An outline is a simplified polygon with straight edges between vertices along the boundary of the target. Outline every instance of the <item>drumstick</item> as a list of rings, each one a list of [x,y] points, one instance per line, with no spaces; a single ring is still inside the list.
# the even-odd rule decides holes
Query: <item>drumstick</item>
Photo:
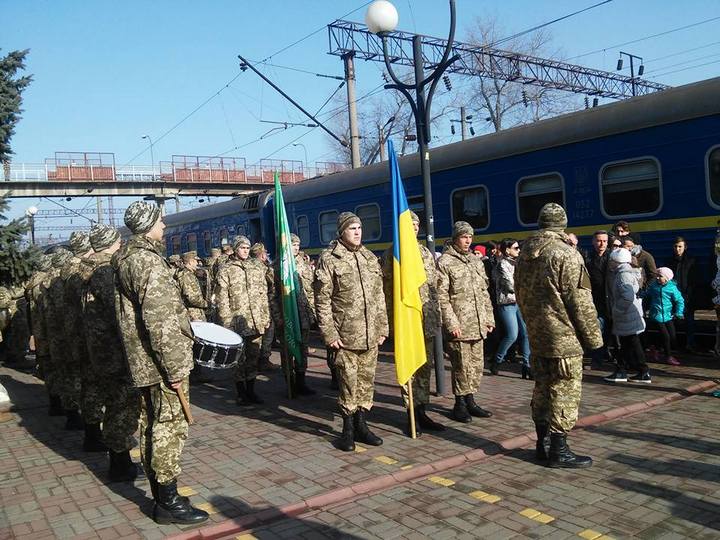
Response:
[[[186,420],[190,425],[194,424],[194,420],[191,412],[189,404],[183,391],[182,387],[178,387],[176,391],[178,395],[183,411]]]

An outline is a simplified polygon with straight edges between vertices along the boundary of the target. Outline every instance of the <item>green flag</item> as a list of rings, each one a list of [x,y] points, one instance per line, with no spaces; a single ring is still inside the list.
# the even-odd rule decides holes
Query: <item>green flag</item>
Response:
[[[275,222],[278,268],[280,273],[279,277],[282,311],[284,323],[283,334],[288,354],[294,358],[296,365],[304,368],[305,359],[302,354],[301,331],[299,319],[298,300],[299,281],[294,258],[292,251],[290,232],[278,172],[274,174],[275,202]]]

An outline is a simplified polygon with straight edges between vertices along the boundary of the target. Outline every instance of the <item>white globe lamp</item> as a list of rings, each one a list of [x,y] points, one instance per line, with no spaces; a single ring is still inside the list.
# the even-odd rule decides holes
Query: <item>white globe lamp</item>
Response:
[[[391,32],[395,30],[398,24],[399,17],[395,6],[387,0],[375,0],[368,8],[365,17],[365,22],[368,28],[372,33],[379,34]]]
[[[27,208],[26,212],[28,216],[33,216],[37,214],[38,210],[39,209],[35,206],[29,206],[31,207]]]

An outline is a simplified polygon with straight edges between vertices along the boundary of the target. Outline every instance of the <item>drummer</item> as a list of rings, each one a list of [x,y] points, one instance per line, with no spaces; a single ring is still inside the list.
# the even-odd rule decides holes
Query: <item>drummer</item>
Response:
[[[182,268],[176,273],[175,277],[179,284],[183,301],[191,321],[206,321],[205,309],[208,309],[208,303],[204,296],[197,277],[196,272],[199,260],[196,251],[189,251],[182,254]]]

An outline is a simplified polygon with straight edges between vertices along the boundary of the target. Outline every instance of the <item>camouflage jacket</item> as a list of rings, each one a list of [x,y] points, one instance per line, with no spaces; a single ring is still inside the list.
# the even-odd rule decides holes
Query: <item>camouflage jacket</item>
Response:
[[[420,251],[426,276],[426,281],[420,288],[420,295],[423,305],[423,328],[426,339],[430,339],[440,327],[441,319],[437,289],[438,273],[436,261],[432,254],[426,246],[418,241],[418,246]],[[384,252],[382,259],[383,283],[389,323],[392,328],[393,320],[393,245]]]
[[[89,274],[89,267],[88,260],[74,257],[61,269],[60,277],[63,281],[63,289],[65,309],[64,324],[64,329],[71,352],[72,360],[79,365],[87,365],[87,346],[85,336],[83,309],[83,298]]]
[[[188,269],[185,268],[178,271],[175,277],[179,284],[183,301],[191,321],[206,321],[205,311],[208,307],[208,303],[205,298],[196,275]]]
[[[243,336],[250,336],[263,334],[270,325],[270,306],[272,290],[269,286],[272,282],[271,269],[252,259],[241,260],[233,256],[226,263],[221,266],[216,275],[215,294],[219,320],[221,325],[234,331]]]
[[[327,345],[340,339],[348,350],[368,350],[377,345],[379,338],[388,336],[389,331],[386,307],[383,291],[382,274],[378,258],[364,246],[353,252],[340,242],[335,242],[321,254],[315,275],[314,289],[316,314],[320,331]]]
[[[192,355],[193,335],[177,282],[173,279],[173,270],[163,257],[163,246],[161,242],[155,242],[142,235],[133,235],[111,261],[115,270],[115,310],[121,338],[133,383],[139,388],[164,382],[177,382],[187,377],[194,364]]]
[[[528,238],[518,259],[515,272],[515,289],[517,302],[526,323],[532,354],[543,358],[566,358],[583,354],[583,347],[591,351],[603,345],[602,338],[592,297],[590,279],[579,252],[567,244],[565,234],[548,230],[540,230]]]
[[[9,327],[11,318],[11,307],[14,302],[9,290],[5,287],[0,287],[0,342],[3,342],[2,333]]]
[[[65,352],[68,350],[69,344],[65,329],[64,318],[65,320],[65,300],[64,281],[61,276],[62,267],[54,267],[48,272],[47,276],[42,285],[43,313],[45,322],[46,334],[48,341],[52,343],[52,348],[56,353],[61,351]],[[57,361],[66,359],[55,359]]]
[[[442,325],[447,335],[459,328],[461,332],[461,337],[453,340],[462,341],[470,341],[486,338],[487,328],[495,326],[492,303],[488,291],[489,284],[483,261],[472,253],[462,253],[450,244],[438,260],[438,296],[442,317]]]
[[[129,381],[129,373],[127,363],[122,353],[123,349],[116,318],[115,301],[115,279],[114,270],[111,264],[111,254],[104,252],[94,254],[91,258],[91,263],[86,267],[90,269],[90,275],[87,281],[83,300],[84,310],[84,320],[86,331],[86,338],[91,370],[99,375],[108,376],[118,379]]]
[[[300,327],[304,330],[309,330],[316,321],[314,305],[314,293],[313,288],[314,274],[312,269],[308,262],[304,260],[304,256],[301,251],[295,258],[296,270],[299,283],[299,288],[297,292],[297,297]],[[276,329],[281,326],[282,314],[282,286],[280,282],[280,278],[279,259],[273,268],[274,278],[274,301],[271,305],[271,309]]]
[[[42,290],[41,286],[43,281],[47,276],[47,272],[37,271],[31,277],[26,286],[25,295],[28,305],[29,321],[29,325],[31,332],[35,339],[35,347],[37,356],[47,356],[48,352],[46,340],[47,338],[44,318],[42,312],[42,300],[41,296]]]

